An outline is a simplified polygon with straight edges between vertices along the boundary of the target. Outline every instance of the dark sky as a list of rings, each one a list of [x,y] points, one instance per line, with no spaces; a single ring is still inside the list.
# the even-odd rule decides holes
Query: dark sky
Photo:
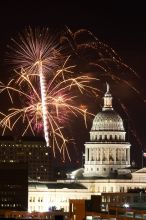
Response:
[[[102,41],[108,44],[118,52],[130,66],[137,70],[140,74],[145,75],[144,65],[141,64],[145,62],[145,50],[146,44],[145,37],[146,39],[145,21],[146,19],[145,8],[143,4],[136,1],[116,1],[93,1],[95,0],[87,1],[70,1],[64,0],[52,1],[42,0],[41,2],[37,1],[21,1],[15,0],[11,1],[7,0],[2,0],[0,3],[0,44],[1,54],[5,48],[4,48],[9,42],[11,37],[13,37],[19,32],[29,25],[34,27],[39,26],[46,26],[57,30],[66,25],[73,30],[77,30],[81,28],[85,28],[90,30]]]
[[[39,26],[46,26],[57,30],[66,25],[73,30],[77,30],[81,28],[85,28],[91,31],[102,41],[108,44],[118,52],[130,66],[136,69],[140,74],[145,75],[144,65],[141,64],[145,62],[146,32],[145,23],[146,17],[144,4],[134,1],[114,1],[93,1],[95,0],[87,1],[70,1],[64,0],[52,1],[42,0],[41,2],[37,1],[28,1],[20,0],[22,1],[15,0],[11,1],[7,0],[2,0],[0,3],[0,44],[1,54],[5,48],[4,48],[9,42],[11,37],[13,37],[19,32],[29,25],[34,27]]]
[[[6,0],[0,0],[0,58],[1,56],[0,64],[1,72],[0,79],[2,80],[5,74],[7,78],[7,74],[6,67],[3,60],[6,49],[6,45],[10,43],[10,38],[15,36],[19,32],[29,25],[33,27],[40,26],[46,26],[55,30],[60,29],[66,25],[74,31],[83,28],[89,29],[92,32],[102,41],[106,43],[116,50],[117,52],[129,66],[133,68],[141,77],[142,81],[142,89],[145,95],[144,87],[146,78],[145,74],[146,52],[146,16],[144,3],[141,1],[107,1],[89,0],[83,1],[63,0],[53,1],[45,0],[38,1],[29,0],[31,1],[17,0],[10,1]],[[135,114],[136,124],[136,128],[142,141],[142,148],[146,147],[145,132],[146,127],[144,124],[146,121],[146,109],[139,109],[136,115],[135,109],[138,109],[139,101],[137,101],[137,97],[131,99],[131,103],[136,103],[131,105],[131,114]],[[136,153],[133,152],[133,159],[136,159]],[[139,160],[141,160],[141,155]]]

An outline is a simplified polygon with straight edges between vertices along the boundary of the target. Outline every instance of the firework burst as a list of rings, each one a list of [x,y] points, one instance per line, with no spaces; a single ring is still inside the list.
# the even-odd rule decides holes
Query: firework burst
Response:
[[[44,134],[47,146],[52,146],[55,154],[56,147],[65,156],[65,152],[68,154],[67,144],[69,140],[64,135],[64,128],[67,122],[71,117],[71,113],[75,116],[82,115],[86,124],[87,107],[82,103],[77,106],[75,102],[79,103],[78,98],[79,92],[85,95],[89,91],[97,97],[103,96],[101,85],[107,81],[116,89],[119,89],[119,85],[127,87],[138,96],[142,96],[142,92],[132,83],[141,79],[134,70],[124,63],[117,53],[110,47],[101,41],[88,30],[79,30],[74,33],[67,28],[65,35],[61,36],[61,41],[54,40],[50,35],[47,29],[34,29],[28,28],[24,33],[20,35],[18,40],[12,39],[13,45],[10,49],[14,53],[10,57],[11,61],[15,66],[15,71],[18,79],[13,79],[5,86],[2,82],[0,85],[0,92],[7,92],[12,103],[14,103],[13,94],[16,94],[23,98],[23,107],[17,107],[10,108],[8,114],[1,113],[1,125],[3,128],[3,133],[8,129],[12,130],[21,119],[26,125],[23,134],[24,136],[30,129],[35,136],[36,131],[44,130]],[[128,117],[128,111],[126,105],[121,102],[121,107]],[[98,85],[95,90],[94,83],[98,77]],[[132,133],[135,133],[132,128],[131,127]],[[64,50],[59,49],[64,47]]]
[[[75,105],[75,101],[78,97],[77,92],[84,93],[89,91],[87,90],[98,91],[94,87],[90,86],[91,81],[95,80],[95,78],[84,76],[73,77],[73,66],[65,66],[69,58],[67,58],[63,64],[62,68],[58,69],[49,79],[46,85],[46,95],[45,104],[46,108],[45,117],[49,131],[48,133],[52,140],[51,145],[55,156],[55,149],[58,149],[63,155],[64,160],[66,154],[70,158],[67,146],[69,140],[65,137],[63,132],[64,126],[69,119],[72,113],[76,118],[79,115],[83,116],[86,125],[86,114],[91,115],[84,106],[80,105],[79,107]],[[23,99],[23,107],[17,107],[10,108],[7,115],[2,115],[1,125],[3,128],[3,135],[7,129],[13,130],[16,125],[21,121],[25,124],[25,128],[22,135],[24,135],[30,130],[35,135],[36,131],[41,131],[44,127],[44,121],[42,95],[40,91],[39,87],[37,83],[40,77],[40,72],[27,72],[23,67],[20,73],[16,71],[17,78],[12,80],[5,86],[2,82],[0,85],[0,92],[7,92],[10,98],[11,102],[15,107],[13,96],[17,95]],[[34,75],[35,73],[35,80],[31,80]]]
[[[29,28],[25,30],[24,34],[20,34],[19,39],[20,40],[16,40],[12,39],[13,43],[13,47],[10,47],[11,49],[14,53],[13,57],[12,62],[17,65],[17,70],[19,71],[23,69],[23,75],[26,71],[30,76],[39,76],[40,89],[41,97],[42,108],[43,122],[44,133],[47,146],[50,146],[49,139],[49,130],[47,116],[47,111],[48,111],[46,103],[47,101],[47,93],[46,95],[47,88],[46,75],[51,75],[52,73],[55,69],[58,64],[59,56],[59,48],[55,40],[53,40],[53,39],[48,32],[48,29],[35,29],[34,31],[30,28]]]
[[[143,106],[144,108],[145,102],[145,93],[141,85],[143,84],[141,79],[137,72],[135,71],[123,61],[119,55],[108,45],[102,42],[90,31],[85,29],[81,29],[74,32],[67,27],[66,28],[64,34],[61,39],[63,44],[68,47],[67,51],[74,56],[74,58],[77,62],[80,69],[81,67],[83,72],[92,72],[93,75],[99,79],[98,84],[98,98],[103,96],[102,88],[103,83],[108,82],[112,89],[113,95],[118,93],[120,98],[120,102],[118,104],[121,113],[132,121],[130,114],[131,105],[135,103],[130,101],[132,100],[127,101],[130,97],[134,97],[138,98]],[[143,144],[140,141],[135,128],[134,123],[129,123],[129,129],[134,139],[141,148]],[[135,108],[135,106],[132,107]]]

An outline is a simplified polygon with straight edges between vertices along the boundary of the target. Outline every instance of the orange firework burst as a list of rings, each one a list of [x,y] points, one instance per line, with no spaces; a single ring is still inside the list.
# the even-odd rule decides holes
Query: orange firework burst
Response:
[[[14,50],[13,60],[12,58],[13,63],[17,65],[17,70],[20,71],[21,69],[22,74],[25,74],[27,71],[27,75],[34,76],[39,76],[39,81],[41,98],[42,108],[43,122],[44,134],[47,146],[50,146],[49,140],[49,136],[47,114],[47,90],[46,86],[47,82],[46,79],[46,75],[50,76],[55,69],[58,64],[59,56],[59,50],[58,46],[48,32],[48,29],[42,29],[38,28],[33,30],[31,28],[27,28],[24,33],[20,34],[19,39],[18,41],[13,39],[12,40],[14,44],[14,47],[10,47],[13,52]]]
[[[22,120],[26,126],[22,135],[25,135],[29,129],[35,136],[36,130],[44,130],[44,134],[47,146],[52,146],[55,155],[55,149],[58,149],[62,153],[64,158],[66,154],[70,158],[67,146],[68,140],[64,135],[64,131],[67,121],[71,119],[71,114],[75,116],[82,115],[86,125],[86,115],[91,113],[87,112],[87,108],[83,103],[79,103],[79,94],[86,95],[88,92],[94,94],[96,98],[102,92],[101,87],[102,82],[108,81],[116,90],[123,86],[129,89],[138,96],[142,96],[141,91],[137,88],[133,82],[141,80],[134,70],[124,63],[117,53],[110,47],[98,39],[89,30],[79,30],[74,33],[67,29],[65,35],[61,37],[61,41],[54,40],[50,35],[47,29],[34,29],[28,28],[24,33],[20,35],[18,40],[11,39],[13,40],[13,46],[9,48],[13,51],[13,58],[11,62],[16,65],[15,72],[17,76],[17,79],[11,79],[7,85],[0,83],[0,92],[7,92],[14,106],[15,107],[10,108],[8,114],[1,113],[1,125],[3,128],[3,133],[8,129],[12,130],[18,123],[18,121]],[[23,107],[16,108],[13,95],[16,94],[23,99]],[[121,106],[124,112],[128,115],[127,107],[121,101]],[[98,77],[99,86],[97,89],[95,82]],[[128,76],[131,80],[127,80]]]
[[[81,105],[79,107],[75,105],[75,101],[78,97],[75,91],[77,90],[81,93],[85,92],[89,90],[98,91],[93,87],[89,85],[91,81],[96,79],[91,77],[85,76],[76,77],[68,76],[73,74],[73,66],[68,66],[66,67],[63,63],[63,67],[54,73],[46,85],[47,90],[46,93],[46,106],[47,110],[46,115],[46,119],[48,123],[49,133],[49,137],[52,137],[51,145],[55,156],[55,149],[58,149],[63,155],[64,160],[66,153],[70,159],[67,144],[69,141],[64,135],[64,126],[70,115],[72,114],[77,117],[79,115],[83,116],[86,125],[86,114],[93,115],[88,112],[86,107]],[[3,119],[1,121],[1,125],[3,128],[3,134],[8,129],[12,130],[17,125],[20,120],[25,124],[25,128],[22,135],[25,135],[29,129],[35,135],[36,130],[43,130],[43,110],[41,97],[39,89],[36,83],[39,78],[39,74],[35,73],[36,81],[32,80],[32,75],[23,68],[20,73],[16,72],[18,77],[14,80],[13,78],[6,86],[2,82],[0,85],[0,92],[8,92],[11,102],[15,105],[13,97],[14,93],[21,97],[24,100],[23,107],[19,108],[14,107],[9,109],[9,113],[7,115],[3,115]],[[66,63],[69,58],[64,62]]]

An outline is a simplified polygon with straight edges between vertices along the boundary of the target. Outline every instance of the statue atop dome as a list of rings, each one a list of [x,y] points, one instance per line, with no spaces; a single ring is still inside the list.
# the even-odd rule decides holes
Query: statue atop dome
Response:
[[[107,91],[106,89],[106,94],[109,93],[110,88],[108,83],[106,81]]]

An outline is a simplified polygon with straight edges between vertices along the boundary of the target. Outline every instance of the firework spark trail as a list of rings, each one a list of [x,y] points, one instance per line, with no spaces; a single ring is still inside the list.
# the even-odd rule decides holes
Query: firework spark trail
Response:
[[[137,82],[141,84],[141,78],[136,71],[135,71],[125,63],[123,62],[121,58],[116,52],[114,52],[116,51],[106,44],[102,42],[91,32],[85,29],[77,30],[76,32],[72,32],[67,26],[67,30],[65,35],[62,39],[63,43],[67,41],[70,47],[70,50],[77,55],[77,59],[81,59],[81,64],[82,66],[86,66],[86,68],[91,70],[92,71],[95,77],[97,74],[98,79],[102,81],[107,81],[112,84],[121,85],[121,84],[132,90],[137,96],[140,99],[145,103],[146,97],[140,86],[137,86]]]
[[[122,108],[124,112],[127,116],[128,117],[128,121],[130,124],[130,130],[132,134],[135,138],[137,142],[139,145],[139,147],[140,145],[142,149],[142,144],[138,136],[133,123],[131,118],[128,112],[128,110],[124,103],[122,103],[120,99],[118,99],[119,103],[120,103]]]
[[[40,83],[41,90],[42,106],[43,121],[44,127],[44,132],[46,143],[46,144],[49,148],[50,145],[49,140],[49,133],[48,131],[49,129],[47,117],[47,111],[48,111],[46,102],[47,100],[47,95],[46,93],[47,89],[45,75],[43,73],[42,61],[40,61],[38,65],[39,65],[39,69]]]
[[[139,93],[138,89],[127,80],[124,80],[120,75],[121,72],[126,74],[128,73],[132,78],[134,76],[136,80],[140,80],[140,76],[133,69],[123,62],[119,55],[115,52],[115,50],[106,44],[100,41],[93,33],[88,30],[84,29],[76,30],[78,31],[73,32],[67,27],[66,26],[66,31],[63,37],[62,38],[62,42],[66,43],[67,42],[69,46],[71,52],[77,55],[77,58],[81,60],[81,62],[85,62],[84,66],[88,66],[88,68],[93,69],[92,67],[95,67],[95,70],[93,70],[97,75],[98,79],[103,78],[107,81],[106,77],[108,73],[108,75],[109,79],[113,80],[113,76],[115,75],[114,81],[115,79],[116,81],[116,75],[118,75],[117,78],[119,77],[121,81],[138,94]]]

